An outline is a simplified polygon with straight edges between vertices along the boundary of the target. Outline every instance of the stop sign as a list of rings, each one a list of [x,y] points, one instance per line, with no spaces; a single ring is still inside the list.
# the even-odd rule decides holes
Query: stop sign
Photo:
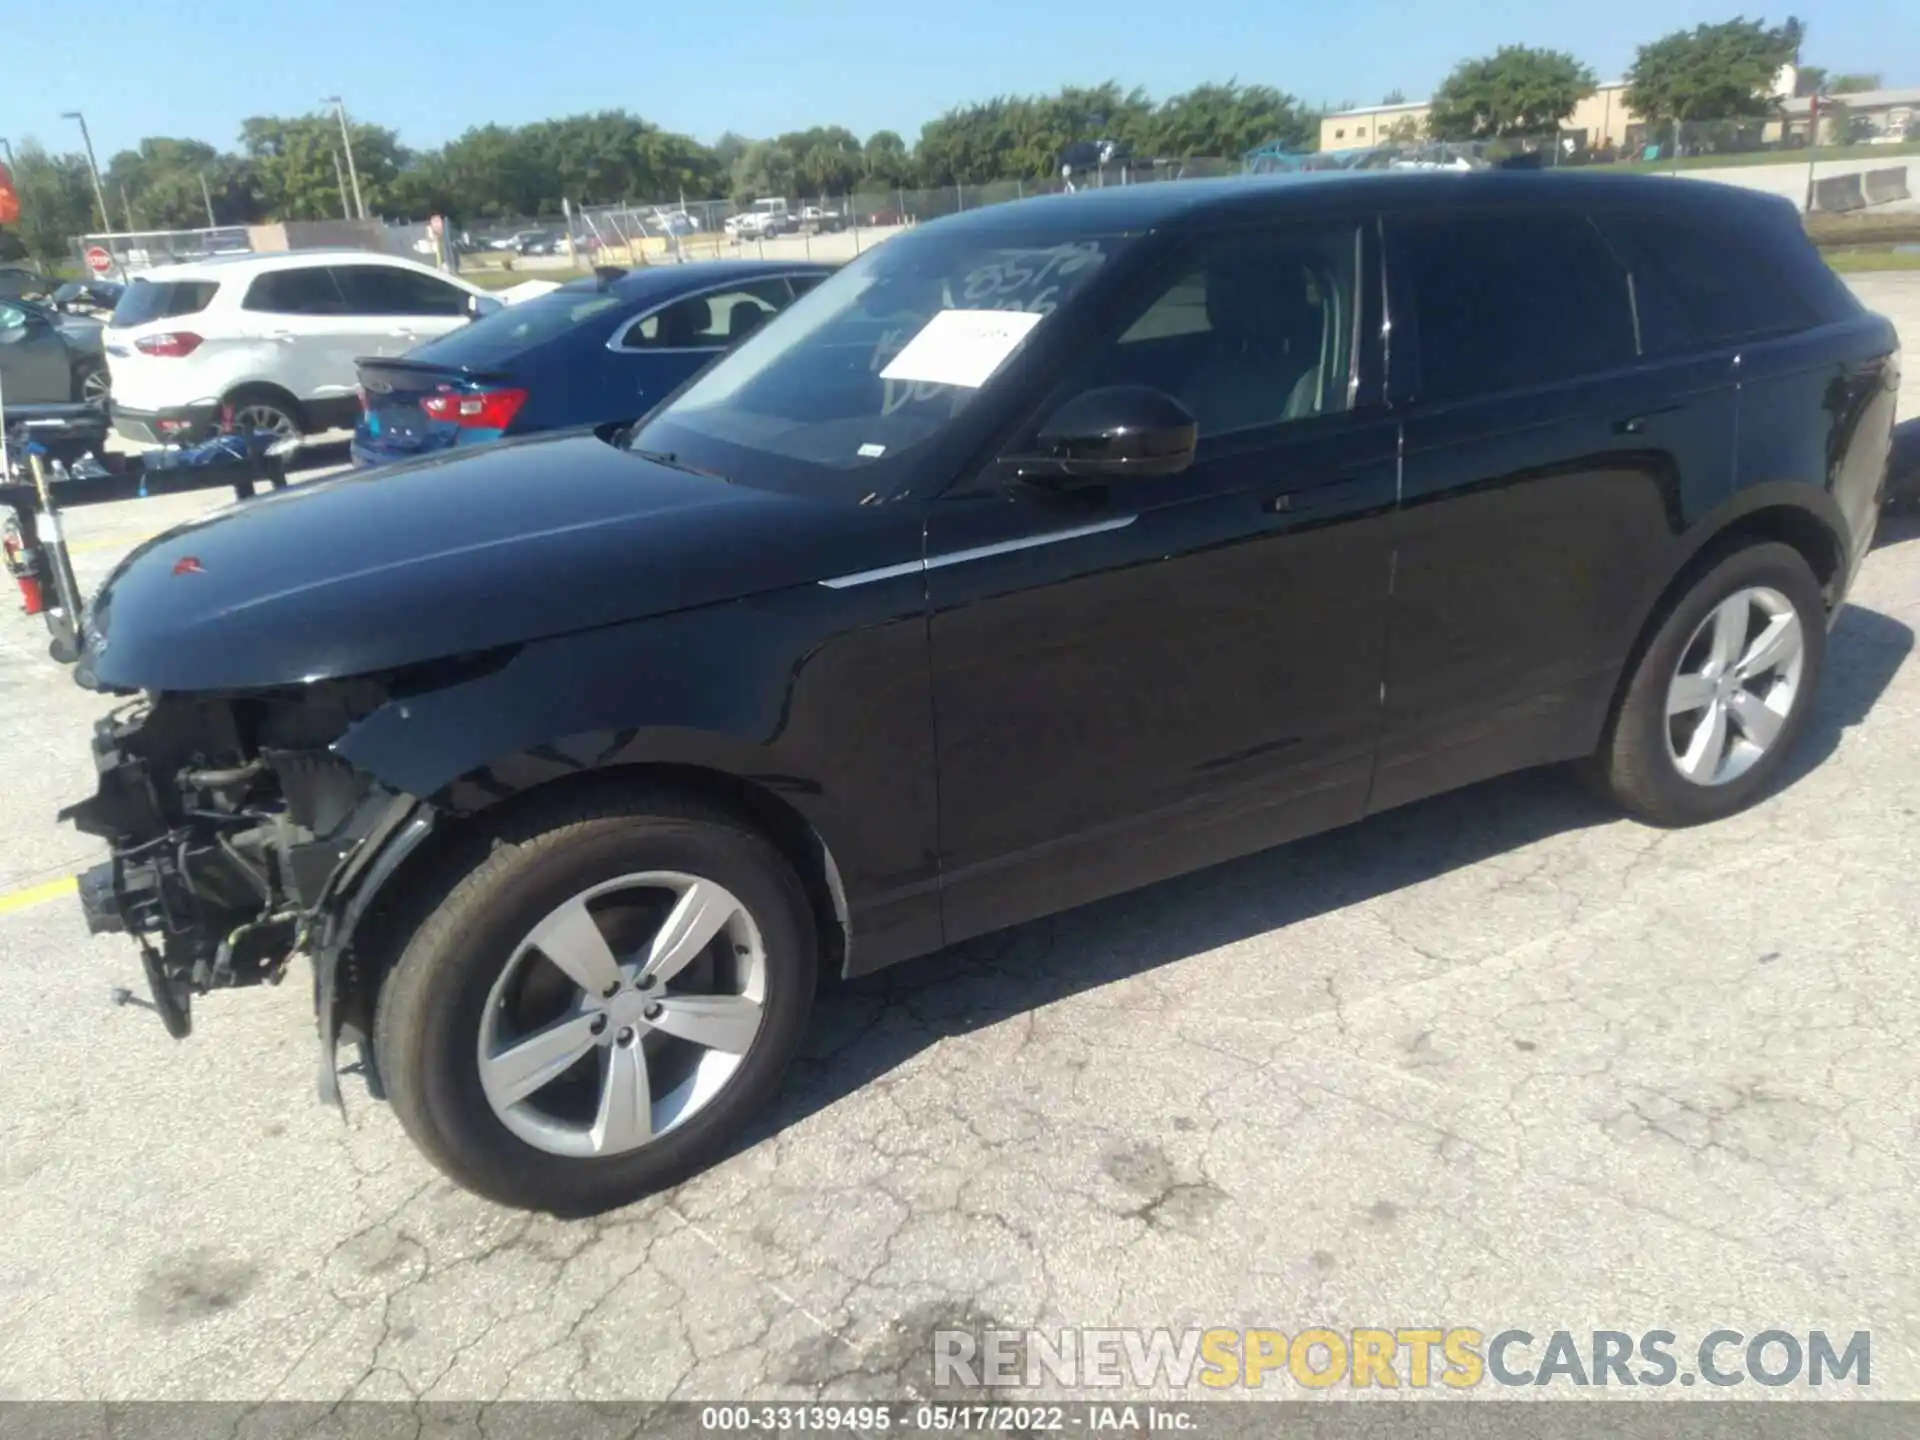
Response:
[[[94,274],[102,276],[108,274],[113,267],[112,257],[106,248],[97,245],[87,246],[83,257],[87,266]]]

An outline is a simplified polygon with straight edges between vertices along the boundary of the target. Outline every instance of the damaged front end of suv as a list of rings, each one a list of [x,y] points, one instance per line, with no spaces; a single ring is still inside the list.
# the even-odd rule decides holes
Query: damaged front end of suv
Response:
[[[320,1090],[324,1099],[338,1101],[334,1056],[343,1018],[350,1038],[365,1043],[364,1029],[335,1002],[357,927],[387,878],[433,831],[438,812],[431,804],[383,785],[335,753],[332,746],[357,721],[388,705],[486,668],[495,656],[476,661],[405,669],[382,677],[333,680],[238,694],[158,693],[131,700],[97,722],[93,739],[98,793],[61,811],[61,819],[110,843],[111,857],[78,877],[79,897],[90,932],[128,934],[138,942],[156,1010],[176,1039],[190,1034],[192,998],[218,989],[280,983],[300,951],[314,959],[315,1006],[321,1030]]]

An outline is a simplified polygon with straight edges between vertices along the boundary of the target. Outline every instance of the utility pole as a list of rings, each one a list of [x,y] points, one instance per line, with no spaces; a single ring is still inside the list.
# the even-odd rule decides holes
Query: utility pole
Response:
[[[16,168],[12,148],[9,140],[4,137],[0,137],[0,149],[4,149],[5,155],[5,162],[10,170]]]
[[[93,188],[104,230],[111,232],[111,221],[89,132],[82,112],[62,112],[62,118],[77,121],[82,134]]]
[[[352,212],[349,206],[345,176],[342,170],[340,152],[336,147],[331,151],[343,212],[343,218],[352,219]]]
[[[218,225],[213,206],[205,174],[202,172],[198,177],[210,229]]]
[[[324,102],[335,107],[345,149],[347,174],[351,183],[355,214],[359,219],[366,220],[366,212],[358,179],[352,147],[349,124],[342,97],[336,96],[326,97]]]
[[[126,186],[123,182],[118,188],[123,208],[123,214],[128,232],[131,233],[135,231],[134,219]]]

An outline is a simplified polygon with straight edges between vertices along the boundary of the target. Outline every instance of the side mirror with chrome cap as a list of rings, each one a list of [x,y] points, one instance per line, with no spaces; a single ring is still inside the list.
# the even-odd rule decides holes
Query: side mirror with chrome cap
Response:
[[[1177,399],[1152,387],[1129,385],[1091,389],[1065,402],[1039,426],[1031,453],[1006,456],[999,463],[1018,478],[1044,484],[1079,480],[1104,481],[1171,476],[1182,472],[1193,464],[1198,437],[1196,419]]]

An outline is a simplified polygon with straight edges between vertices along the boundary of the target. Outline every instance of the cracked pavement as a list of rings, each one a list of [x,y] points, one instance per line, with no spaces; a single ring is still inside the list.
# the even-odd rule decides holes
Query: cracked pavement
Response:
[[[307,980],[200,1001],[194,1038],[175,1045],[148,1012],[109,1004],[110,985],[144,989],[124,938],[88,939],[71,898],[0,917],[0,1399],[913,1398],[932,1394],[931,1331],[947,1326],[1448,1326],[1647,1330],[1872,1330],[1874,1395],[1920,1398],[1920,976],[1920,671],[1909,657],[1920,620],[1920,523],[1890,520],[1834,633],[1815,717],[1783,787],[1751,812],[1709,829],[1663,833],[1620,819],[1554,771],[1517,776],[955,949],[823,995],[805,1053],[774,1112],[731,1160],[669,1193],[590,1223],[505,1212],[455,1190],[410,1149],[392,1116],[349,1080],[347,1118],[316,1104]],[[8,608],[0,620],[0,892],[59,876],[97,852],[51,816],[90,788],[85,725],[98,706],[45,658],[41,630]],[[120,544],[205,505],[184,497],[76,517],[84,579],[98,580]],[[1920,276],[1860,277],[1862,295],[1920,336]],[[1901,412],[1920,413],[1913,375]]]

